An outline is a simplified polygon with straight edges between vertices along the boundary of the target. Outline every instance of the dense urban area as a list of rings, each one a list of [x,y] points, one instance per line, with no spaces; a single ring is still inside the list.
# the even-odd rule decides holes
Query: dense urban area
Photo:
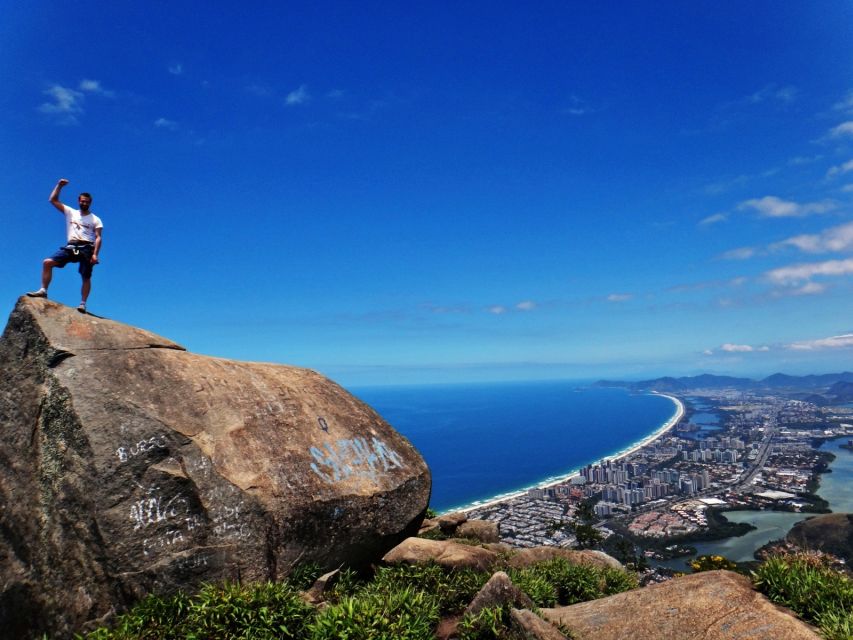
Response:
[[[620,458],[603,460],[580,469],[580,473],[558,484],[529,489],[525,494],[470,509],[468,516],[498,522],[503,541],[520,548],[540,545],[583,546],[587,538],[606,540],[616,533],[648,558],[664,558],[685,553],[691,541],[725,537],[735,532],[718,513],[736,509],[761,509],[826,512],[826,503],[814,492],[829,455],[816,449],[823,440],[853,435],[853,409],[846,406],[823,406],[772,392],[698,388],[677,394],[685,406],[684,415],[670,429],[640,448]]]

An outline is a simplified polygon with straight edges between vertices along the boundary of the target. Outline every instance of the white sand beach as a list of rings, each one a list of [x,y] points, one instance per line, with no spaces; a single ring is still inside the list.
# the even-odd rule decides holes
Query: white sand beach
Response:
[[[670,399],[676,406],[676,413],[658,429],[647,437],[623,450],[610,456],[606,456],[601,460],[620,460],[638,451],[644,447],[651,444],[670,430],[681,420],[685,412],[684,404],[678,397],[664,393],[652,392],[656,395]],[[488,500],[477,502],[461,507],[447,510],[447,512],[468,512],[497,504],[525,495],[528,490],[534,488],[550,488],[570,482],[574,478],[580,475],[579,470],[575,470],[565,475],[553,478],[549,478],[544,481],[516,491],[496,496]]]

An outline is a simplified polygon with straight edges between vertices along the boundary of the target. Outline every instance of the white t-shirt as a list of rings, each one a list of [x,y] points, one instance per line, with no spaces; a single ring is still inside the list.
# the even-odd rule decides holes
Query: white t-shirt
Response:
[[[89,242],[94,244],[96,237],[95,230],[104,228],[101,220],[95,215],[91,213],[84,215],[78,210],[63,204],[63,209],[65,214],[67,239],[68,242]]]

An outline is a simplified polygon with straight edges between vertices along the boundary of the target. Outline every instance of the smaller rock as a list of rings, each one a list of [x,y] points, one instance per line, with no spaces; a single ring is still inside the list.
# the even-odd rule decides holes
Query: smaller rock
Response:
[[[418,534],[420,536],[431,533],[435,531],[440,530],[440,525],[437,518],[431,519],[425,519],[422,523],[419,529]]]
[[[753,588],[750,579],[729,571],[709,571],[680,577],[658,584],[575,605],[541,610],[542,617],[554,623],[563,625],[577,638],[630,638],[634,640],[696,640],[730,640],[734,638],[753,640],[817,640],[821,637],[814,628],[798,619],[789,611],[773,604]]]
[[[341,569],[336,569],[321,576],[317,579],[309,590],[303,593],[303,599],[310,604],[316,605],[325,600],[325,592],[336,583]]]
[[[495,608],[507,605],[526,608],[535,606],[530,597],[514,585],[508,575],[502,571],[497,571],[480,590],[465,610],[465,614],[476,614],[487,608]]]
[[[498,554],[494,552],[478,547],[456,543],[451,541],[441,541],[410,537],[386,554],[382,560],[387,564],[423,564],[434,562],[448,568],[460,568],[465,567],[472,568],[482,571],[488,571],[497,560]]]
[[[563,558],[574,564],[583,564],[600,568],[611,568],[624,570],[624,566],[616,559],[601,551],[587,550],[573,550],[554,547],[540,546],[527,549],[522,549],[507,562],[511,568],[523,568],[557,558]]]
[[[551,624],[539,617],[531,611],[527,609],[512,609],[510,613],[513,625],[522,635],[527,640],[567,640],[567,637],[561,633]]]
[[[500,536],[499,527],[497,523],[491,521],[481,520],[470,520],[461,524],[457,527],[454,535],[457,537],[473,539],[485,543],[496,543],[500,542]]]
[[[457,636],[459,623],[462,619],[462,615],[454,615],[443,618],[439,623],[436,629],[435,634],[436,640],[452,640],[458,637]]]
[[[468,520],[467,515],[463,512],[452,512],[454,513],[444,514],[438,517],[438,523],[442,532],[448,535],[453,534],[458,526],[464,523]]]

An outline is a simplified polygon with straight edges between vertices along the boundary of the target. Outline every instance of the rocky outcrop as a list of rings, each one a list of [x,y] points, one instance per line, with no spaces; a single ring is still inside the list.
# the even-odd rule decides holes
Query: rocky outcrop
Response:
[[[264,580],[282,578],[298,561],[316,561],[328,567],[371,562],[418,529],[428,503],[431,483],[428,469],[417,451],[366,405],[329,380],[312,371],[292,367],[232,361],[191,354],[173,342],[148,332],[85,314],[46,300],[21,298],[11,316],[0,343],[0,627],[5,635],[22,638],[45,630],[62,637],[150,592],[193,587],[201,582],[223,579]]]
[[[524,609],[511,609],[510,614],[513,627],[518,630],[519,634],[527,640],[567,640],[567,637],[561,633],[552,625],[540,618],[530,610]]]
[[[786,540],[804,549],[818,550],[832,554],[844,560],[849,564],[853,562],[853,514],[834,513],[818,516],[796,523],[787,535]]]
[[[727,571],[711,571],[684,576],[666,582],[575,605],[541,610],[543,617],[555,624],[561,624],[571,632],[572,637],[605,640],[628,638],[635,640],[696,640],[729,640],[733,638],[748,640],[818,640],[821,636],[811,627],[798,619],[791,613],[775,605],[753,589],[749,578]]]
[[[390,565],[403,564],[427,564],[433,562],[448,568],[472,568],[482,571],[489,570],[499,557],[497,553],[478,547],[451,541],[442,541],[411,537],[407,539],[386,554],[383,558],[383,562]]]
[[[540,546],[520,550],[509,559],[507,566],[518,569],[528,567],[543,562],[559,558],[564,559],[571,563],[591,566],[603,569],[608,568],[624,570],[624,566],[617,560],[604,552],[595,550],[575,550],[553,547]]]
[[[472,539],[484,543],[500,543],[500,532],[498,523],[482,520],[470,520],[456,527],[454,535],[456,537]]]
[[[533,608],[534,604],[530,597],[513,584],[508,575],[503,570],[494,573],[491,577],[475,596],[464,612],[468,614],[476,614],[487,608],[496,608],[509,605],[524,608]]]

